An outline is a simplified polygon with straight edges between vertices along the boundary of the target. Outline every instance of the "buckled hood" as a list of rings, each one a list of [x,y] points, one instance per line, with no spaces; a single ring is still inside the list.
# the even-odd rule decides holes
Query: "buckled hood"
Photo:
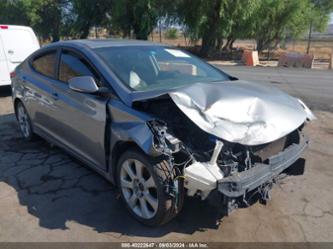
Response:
[[[168,94],[181,111],[193,122],[203,130],[219,138],[232,142],[239,143],[245,145],[255,145],[269,143],[286,135],[298,128],[307,120],[316,119],[310,110],[302,101],[287,94],[276,88],[245,81],[236,80],[234,81],[228,81],[208,83],[198,83],[169,90],[160,90],[148,92],[137,92],[132,95],[132,102],[150,99],[158,97],[162,95]]]
[[[226,82],[205,84],[201,83],[196,84],[168,93],[175,103],[187,116],[190,119],[202,129],[207,132],[218,137],[231,142],[235,142],[246,145],[257,145],[271,142],[284,136],[296,129],[304,123],[306,119],[312,120],[314,116],[311,111],[307,108],[303,102],[275,88],[239,80]]]

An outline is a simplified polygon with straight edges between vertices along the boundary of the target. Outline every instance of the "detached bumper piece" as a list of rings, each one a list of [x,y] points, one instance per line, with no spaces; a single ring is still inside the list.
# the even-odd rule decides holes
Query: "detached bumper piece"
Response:
[[[261,186],[267,182],[273,179],[299,159],[302,153],[308,145],[308,140],[302,135],[298,144],[293,144],[288,147],[283,151],[273,156],[268,159],[268,164],[257,163],[250,169],[222,179],[218,181],[218,191],[227,197],[234,198],[238,197],[243,196],[247,193]]]

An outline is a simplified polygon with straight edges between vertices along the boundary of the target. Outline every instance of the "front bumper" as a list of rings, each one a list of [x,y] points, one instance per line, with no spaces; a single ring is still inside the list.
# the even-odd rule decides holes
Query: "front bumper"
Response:
[[[269,164],[257,163],[250,169],[233,175],[222,179],[218,181],[218,191],[224,195],[228,197],[237,197],[242,196],[248,192],[257,188],[263,184],[273,179],[283,171],[289,167],[295,162],[297,161],[307,146],[309,141],[302,135],[298,144],[293,144],[291,145],[283,151],[269,158]]]

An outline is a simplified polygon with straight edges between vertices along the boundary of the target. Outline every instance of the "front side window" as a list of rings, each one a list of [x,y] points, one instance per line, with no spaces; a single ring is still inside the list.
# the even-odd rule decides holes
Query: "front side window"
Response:
[[[53,52],[48,52],[44,54],[40,55],[33,59],[32,64],[32,66],[37,72],[49,77],[54,77],[55,73],[56,55],[56,51],[51,51]]]
[[[190,54],[179,49],[159,46],[120,46],[116,47],[107,47],[94,49],[95,51],[126,86],[135,91],[145,91],[155,89],[169,89],[185,85],[196,83],[221,82],[229,79],[227,75],[201,60]]]
[[[69,51],[63,51],[61,55],[60,61],[59,72],[59,80],[66,82],[71,79],[75,77],[84,76],[91,76],[96,79],[97,79],[97,75],[93,70],[86,60]]]

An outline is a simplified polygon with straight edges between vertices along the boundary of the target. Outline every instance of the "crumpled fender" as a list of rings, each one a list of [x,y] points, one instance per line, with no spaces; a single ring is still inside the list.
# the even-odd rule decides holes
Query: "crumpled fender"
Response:
[[[109,111],[111,120],[110,125],[107,129],[111,129],[111,151],[117,142],[128,142],[130,141],[136,143],[146,154],[154,156],[160,155],[160,152],[156,151],[154,147],[154,139],[153,134],[149,127],[148,128],[147,122],[154,119],[153,117],[149,115],[139,111],[137,111],[129,107],[118,100],[113,99],[109,101],[108,106]]]

